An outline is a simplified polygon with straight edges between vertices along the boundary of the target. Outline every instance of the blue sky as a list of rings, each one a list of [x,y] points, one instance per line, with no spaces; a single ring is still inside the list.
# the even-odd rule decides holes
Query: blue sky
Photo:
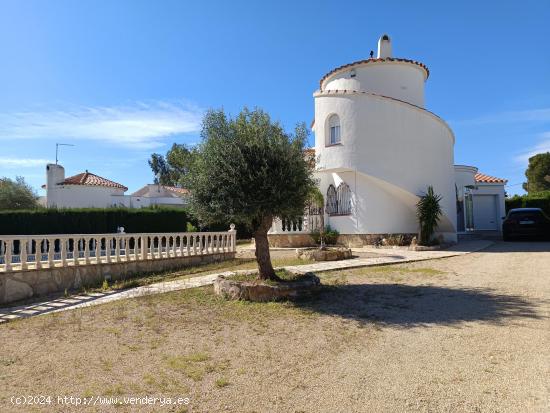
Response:
[[[313,97],[320,78],[334,67],[368,57],[382,32],[392,36],[394,56],[420,60],[431,70],[426,87],[427,108],[447,120],[456,134],[455,163],[476,165],[485,173],[509,179],[508,193],[520,192],[528,155],[550,149],[550,1],[431,1],[343,1],[210,1],[19,1],[1,0],[0,11],[0,177],[21,175],[37,189],[44,181],[45,162],[55,160],[55,141],[77,145],[61,149],[60,160],[69,176],[87,170],[124,184],[134,191],[153,178],[146,161],[152,152],[164,153],[173,142],[198,143],[201,116],[205,109],[222,107],[234,115],[245,105],[262,107],[289,130],[298,122],[310,123],[313,117]]]

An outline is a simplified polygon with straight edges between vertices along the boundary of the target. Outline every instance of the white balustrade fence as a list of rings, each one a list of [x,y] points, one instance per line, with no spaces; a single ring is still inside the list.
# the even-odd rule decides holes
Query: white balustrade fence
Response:
[[[236,252],[236,231],[233,224],[228,232],[155,233],[147,233],[85,234],[39,235],[0,236],[0,271],[12,271],[107,263],[150,260],[213,254],[229,252]]]

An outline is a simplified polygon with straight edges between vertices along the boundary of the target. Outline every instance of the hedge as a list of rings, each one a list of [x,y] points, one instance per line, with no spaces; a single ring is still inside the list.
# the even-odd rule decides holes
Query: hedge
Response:
[[[512,197],[505,200],[506,207],[506,211],[516,208],[541,208],[548,215],[550,215],[550,191],[544,191],[546,192],[541,192],[522,196],[516,195]]]
[[[119,226],[124,227],[126,233],[155,232],[186,232],[188,216],[185,210],[181,209],[149,208],[136,209],[118,208],[87,208],[85,209],[43,209],[23,211],[0,211],[0,235],[39,235],[44,234],[115,233]]]

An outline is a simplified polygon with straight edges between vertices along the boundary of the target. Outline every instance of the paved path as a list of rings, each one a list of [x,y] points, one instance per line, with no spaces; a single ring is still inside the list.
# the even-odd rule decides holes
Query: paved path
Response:
[[[79,294],[20,306],[0,309],[0,323],[37,315],[70,310],[89,306],[102,304],[113,301],[198,287],[212,284],[219,275],[227,275],[244,272],[250,272],[250,269],[240,271],[228,271],[184,279],[150,284],[121,291],[111,291]],[[366,247],[353,250],[360,252],[373,252],[379,256],[368,258],[355,258],[347,260],[326,262],[284,267],[290,271],[311,272],[321,272],[341,269],[393,264],[452,257],[482,250],[492,245],[493,241],[481,240],[473,240],[463,242],[446,250],[440,251],[409,251],[405,249],[386,249]]]

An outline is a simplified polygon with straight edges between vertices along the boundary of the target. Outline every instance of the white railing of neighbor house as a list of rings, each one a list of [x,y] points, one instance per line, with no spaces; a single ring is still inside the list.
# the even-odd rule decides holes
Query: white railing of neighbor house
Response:
[[[14,235],[6,236],[0,235],[0,271],[11,271],[72,266],[162,259],[223,253],[236,251],[236,231],[231,224],[231,230],[224,232],[151,233],[82,234],[44,235]]]

